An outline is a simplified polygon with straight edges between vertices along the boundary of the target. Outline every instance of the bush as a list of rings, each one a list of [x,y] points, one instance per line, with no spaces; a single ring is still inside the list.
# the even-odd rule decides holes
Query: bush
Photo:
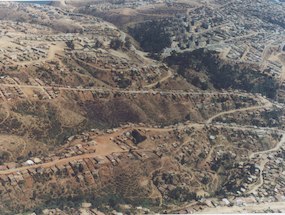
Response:
[[[161,52],[164,48],[168,47],[171,45],[171,41],[170,36],[165,30],[165,28],[167,24],[162,20],[157,20],[159,21],[153,21],[142,23],[137,25],[133,28],[128,28],[129,32],[140,44],[144,51],[153,53],[157,53]]]
[[[174,189],[169,192],[168,196],[173,199],[178,201],[185,202],[183,201],[188,201],[195,200],[197,197],[196,193],[192,192],[190,192],[184,188],[180,187],[178,187]]]

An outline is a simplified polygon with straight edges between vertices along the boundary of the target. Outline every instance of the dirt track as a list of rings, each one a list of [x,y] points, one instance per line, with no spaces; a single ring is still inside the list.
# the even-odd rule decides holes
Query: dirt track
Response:
[[[268,108],[272,107],[272,103],[266,99],[265,99],[261,97],[260,96],[260,100],[265,104],[262,105],[249,107],[243,108],[232,110],[227,111],[219,113],[216,115],[207,120],[206,124],[207,123],[208,124],[212,123],[213,120],[223,115],[230,114],[232,114],[238,112],[250,111],[259,109],[264,108]]]
[[[181,95],[210,95],[208,96],[215,95],[230,95],[249,96],[253,96],[252,94],[239,92],[237,93],[231,92],[233,93],[225,92],[209,92],[211,91],[205,92],[189,92],[181,90],[158,90],[144,89],[140,90],[136,89],[126,89],[126,90],[118,88],[101,88],[97,87],[85,88],[77,87],[79,88],[64,86],[41,86],[37,85],[17,84],[12,84],[0,83],[0,88],[1,86],[6,87],[18,87],[22,88],[41,89],[54,89],[68,91],[93,91],[106,93],[109,92],[119,93],[132,94],[153,94],[160,93],[166,95],[170,95],[174,94]]]
[[[264,203],[259,203],[254,205],[250,205],[239,207],[238,206],[228,207],[227,206],[214,208],[206,208],[200,212],[198,213],[201,214],[214,214],[229,213],[233,214],[234,213],[252,213],[256,211],[258,212],[262,212],[267,209],[280,210],[280,209],[285,210],[285,206],[284,202],[266,202]]]

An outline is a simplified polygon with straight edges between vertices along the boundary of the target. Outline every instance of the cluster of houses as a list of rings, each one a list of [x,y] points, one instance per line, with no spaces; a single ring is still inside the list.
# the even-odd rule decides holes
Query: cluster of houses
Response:
[[[3,100],[20,99],[25,99],[27,96],[24,91],[22,85],[26,85],[26,83],[21,82],[18,77],[2,76],[0,78],[0,96]],[[58,89],[49,87],[49,88],[45,87],[46,85],[43,81],[37,78],[36,79],[30,78],[29,79],[27,87],[28,86],[38,86],[40,87],[38,88],[32,88],[33,92],[33,97],[41,100],[44,99],[52,99],[56,98],[59,94],[59,90]],[[40,88],[41,85],[42,88]]]
[[[277,59],[273,60],[264,59],[266,52],[268,52],[268,48],[274,48],[281,53],[282,50],[285,31],[277,22],[275,23],[267,22],[267,18],[264,17],[256,18],[255,11],[263,11],[266,7],[266,12],[271,11],[277,18],[278,12],[282,11],[282,4],[277,4],[272,1],[264,1],[260,2],[250,1],[238,1],[234,3],[226,3],[227,7],[212,8],[207,5],[195,8],[186,13],[177,15],[166,27],[170,34],[173,42],[171,47],[165,49],[165,54],[168,55],[174,50],[178,52],[187,50],[190,51],[201,48],[205,48],[216,51],[221,52],[226,60],[235,63],[244,63],[257,65],[262,67],[269,75],[278,77],[285,65]],[[259,12],[261,17],[263,13]],[[218,5],[223,3],[217,2]]]
[[[89,7],[89,9],[95,9],[101,11],[116,10],[114,9],[129,8],[136,9],[136,8],[145,6],[157,4],[165,2],[165,0],[149,0],[143,1],[140,0],[136,1],[123,1],[114,3],[106,2],[99,2],[101,1],[91,4]]]
[[[21,89],[22,88],[16,87],[18,86],[10,87],[6,87],[0,86],[0,98],[3,100],[8,100],[8,101],[12,99],[24,99],[26,97],[24,93]]]
[[[268,153],[266,156],[268,161],[265,165],[262,174],[263,179],[263,183],[261,185],[257,190],[252,193],[252,196],[257,199],[258,202],[262,201],[266,202],[266,199],[270,198],[273,200],[271,201],[285,202],[285,173],[284,169],[285,165],[284,159],[285,153],[285,147],[284,145],[280,147],[280,149],[274,152]]]
[[[22,43],[21,45],[19,44],[10,44],[12,45],[4,48],[0,47],[0,63],[4,65],[9,65],[9,64],[13,65],[22,62],[27,62],[34,61],[46,58],[48,53],[49,47],[48,45],[44,44],[43,44],[36,46],[30,46],[26,44]]]
[[[278,209],[270,208],[270,203],[285,203],[285,177],[284,164],[285,146],[283,145],[278,150],[264,153],[265,157],[260,155],[253,158],[252,160],[248,161],[248,156],[242,157],[242,161],[237,164],[235,171],[239,172],[236,178],[232,177],[231,181],[240,181],[239,189],[235,191],[235,194],[228,194],[228,197],[221,198],[205,197],[200,199],[197,204],[180,211],[180,213],[194,213],[202,210],[205,208],[233,207],[234,206],[240,208],[241,211],[246,212],[248,209],[251,212],[284,212],[284,209]],[[259,204],[261,205],[266,204],[269,206],[260,208],[256,207],[250,208],[250,206],[255,206]],[[264,167],[262,167],[258,164],[265,161]],[[220,153],[218,151],[212,155],[216,157]],[[261,140],[256,138],[255,145]],[[228,135],[228,137],[232,137],[233,133]],[[237,140],[229,140],[234,142]],[[239,136],[240,139],[243,138]]]
[[[202,166],[195,174],[197,179],[206,184],[211,182],[211,177],[207,165],[215,161],[211,158],[217,158],[230,153],[232,157],[236,157],[238,153],[234,148],[242,148],[247,147],[238,145],[247,137],[251,140],[252,148],[248,146],[248,151],[253,151],[265,134],[258,132],[212,126],[203,126],[199,129],[190,126],[179,129],[168,127],[158,133],[146,128],[140,129],[146,126],[144,124],[136,125],[128,124],[117,129],[108,129],[104,131],[96,129],[92,129],[79,135],[72,136],[67,139],[67,147],[61,149],[47,157],[33,157],[22,163],[10,163],[0,166],[0,181],[2,185],[0,189],[5,197],[7,193],[3,190],[10,189],[14,192],[28,189],[36,183],[41,183],[54,180],[55,176],[58,181],[67,177],[81,187],[87,187],[100,186],[100,168],[111,168],[117,166],[125,159],[143,160],[148,158],[155,159],[159,159],[163,156],[171,156],[183,166],[190,165],[195,168],[206,159],[206,166]],[[283,145],[278,151],[268,154],[268,161],[262,173],[262,177],[264,177],[264,182],[258,190],[249,195],[245,195],[248,187],[258,182],[261,168],[258,164],[254,165],[254,173],[249,173],[241,177],[246,177],[243,185],[234,198],[227,199],[227,198],[222,199],[210,198],[206,196],[198,201],[198,208],[192,207],[191,210],[200,210],[205,207],[231,206],[235,205],[240,207],[262,202],[275,201],[283,201],[285,192],[284,188],[285,178],[285,174],[283,168],[283,158],[285,149]],[[101,155],[97,154],[98,143],[95,137],[101,138],[106,135],[110,137],[108,141],[116,144],[120,150],[116,152],[105,155]],[[148,148],[147,145],[136,145],[134,133],[137,133],[148,138],[147,144],[155,147]],[[174,190],[175,186],[164,184],[156,185],[164,194]],[[237,168],[243,171],[251,172],[251,166],[244,162],[240,162]],[[226,152],[223,147],[219,149],[218,144],[223,142],[224,145],[232,144]],[[194,183],[192,178],[189,182],[193,188],[201,189],[201,185]],[[279,136],[273,132],[271,139]],[[134,132],[134,127],[137,127],[136,132]],[[246,159],[242,155],[240,159]],[[144,149],[145,146],[148,150]]]
[[[268,128],[268,124],[271,127],[279,128],[283,127],[284,122],[285,118],[283,115],[283,113],[282,109],[275,109],[275,110],[268,108],[262,108],[260,109],[251,111],[247,111],[242,113],[236,113],[229,115],[226,117],[222,116],[215,119],[214,122],[220,124],[224,124],[224,123],[233,125],[246,125],[251,126],[257,128],[259,127]],[[278,113],[278,117],[277,118],[275,114],[273,113]]]
[[[112,135],[116,130],[111,129],[103,132],[93,129],[89,132],[85,132],[79,135],[69,137],[67,141],[67,146],[47,157],[31,157],[26,161],[22,163],[7,163],[0,166],[0,185],[1,199],[13,201],[17,199],[32,198],[36,198],[43,190],[54,198],[57,192],[56,189],[63,190],[71,195],[73,191],[77,195],[78,189],[86,190],[95,189],[108,185],[112,180],[112,169],[123,161],[127,159],[128,161],[132,160],[157,159],[157,156],[152,152],[147,150],[142,152],[136,150],[130,146],[132,139],[130,134],[131,130],[123,133],[118,138],[110,139],[113,143],[117,144],[122,150],[114,153],[110,152],[105,155],[98,154],[96,148],[98,144],[93,136]],[[40,183],[42,188],[35,189]],[[123,140],[130,143],[122,144]],[[129,146],[129,148],[123,148],[122,146]],[[53,189],[49,190],[50,185]],[[73,190],[77,187],[76,192]]]

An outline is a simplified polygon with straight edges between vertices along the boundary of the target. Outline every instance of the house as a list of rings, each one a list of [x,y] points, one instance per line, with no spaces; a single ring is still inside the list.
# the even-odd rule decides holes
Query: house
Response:
[[[223,197],[222,201],[226,206],[230,205],[230,201],[228,199],[224,198]]]
[[[36,164],[33,162],[35,161],[30,160],[28,160],[22,164],[24,165],[22,166],[28,166]]]

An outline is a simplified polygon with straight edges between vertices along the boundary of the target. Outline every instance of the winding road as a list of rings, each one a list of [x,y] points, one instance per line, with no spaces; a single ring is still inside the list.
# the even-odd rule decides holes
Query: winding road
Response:
[[[214,121],[213,120],[223,115],[232,114],[238,112],[250,111],[264,108],[269,108],[273,106],[271,102],[264,98],[260,96],[259,98],[263,104],[263,105],[254,106],[248,107],[237,109],[227,111],[219,113],[215,115],[207,120],[206,124],[210,124]]]
[[[247,194],[253,193],[259,189],[263,184],[264,183],[263,174],[264,169],[266,165],[269,161],[267,158],[267,154],[278,151],[285,143],[285,132],[284,132],[281,139],[275,147],[271,149],[263,151],[256,152],[252,153],[249,157],[249,159],[252,159],[258,155],[260,156],[261,154],[261,161],[260,168],[259,179],[256,183],[251,186],[247,192]]]
[[[172,77],[173,75],[173,73],[169,70],[168,69],[167,75],[163,77],[159,80],[153,83],[143,86],[143,87],[147,88],[151,88],[155,87],[158,83],[162,83],[166,81]]]
[[[41,89],[53,89],[71,91],[89,91],[106,92],[110,92],[132,94],[154,94],[159,93],[163,94],[196,95],[253,95],[249,94],[236,92],[232,93],[216,92],[189,92],[176,90],[164,91],[156,90],[158,91],[150,90],[126,90],[115,88],[110,89],[98,88],[77,88],[61,86],[56,87],[48,86],[40,86],[20,84],[5,84],[1,83],[0,86],[7,87],[13,87]],[[167,128],[158,128],[137,126],[131,128],[154,130],[152,131],[168,131],[178,129],[183,129],[189,127],[193,127],[199,129],[210,124],[212,125],[214,119],[221,116],[238,112],[248,111],[260,109],[265,108],[270,108],[274,105],[270,101],[261,96],[255,96],[260,100],[260,105],[231,110],[222,112],[215,115],[210,118],[203,123],[193,123],[189,121],[183,124],[177,125]],[[36,164],[31,166],[24,166],[12,169],[9,169],[0,171],[0,175],[6,175],[16,173],[20,171],[31,169],[40,168],[48,168],[55,165],[60,165],[65,164],[69,162],[83,159],[88,158],[93,158],[98,155],[105,156],[114,152],[107,152],[104,154],[95,152],[97,153],[89,153],[61,159],[48,162],[40,164]],[[265,151],[255,152],[250,155],[248,159],[252,159],[258,155],[265,155],[272,152],[279,150],[281,146],[285,144],[285,132],[283,135],[279,143],[273,148]],[[263,183],[263,170],[268,160],[264,159],[260,166],[260,178],[257,184],[253,185],[253,187],[247,193],[251,193],[258,189]],[[225,127],[241,129],[248,130],[272,130],[279,131],[278,129],[266,128],[256,128],[248,126],[239,126],[235,127],[226,124],[222,125],[217,123],[215,126],[220,127]],[[128,150],[123,150],[121,149],[115,152],[128,152]],[[165,77],[165,79],[169,78],[171,73]],[[215,147],[220,147],[218,145],[211,149],[211,153]]]
[[[257,155],[262,155],[267,154],[269,153],[278,151],[281,147],[282,146],[285,144],[285,132],[284,132],[281,139],[275,147],[271,149],[263,151],[255,152],[250,155],[249,158],[252,159]]]

